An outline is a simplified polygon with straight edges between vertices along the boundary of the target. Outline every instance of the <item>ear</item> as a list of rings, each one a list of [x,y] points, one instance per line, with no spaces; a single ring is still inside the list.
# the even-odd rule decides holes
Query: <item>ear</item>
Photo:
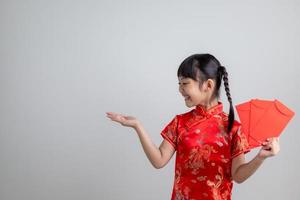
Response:
[[[207,80],[205,86],[206,84],[206,90],[213,90],[214,86],[215,88],[215,82],[211,79],[209,79]]]

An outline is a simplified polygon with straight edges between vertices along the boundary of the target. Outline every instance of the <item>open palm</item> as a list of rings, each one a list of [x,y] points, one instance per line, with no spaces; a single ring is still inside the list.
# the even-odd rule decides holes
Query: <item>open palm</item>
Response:
[[[136,127],[136,126],[138,122],[138,121],[135,117],[131,116],[126,116],[121,114],[110,112],[106,112],[108,118],[109,118],[113,121],[117,122],[124,126],[131,127]]]

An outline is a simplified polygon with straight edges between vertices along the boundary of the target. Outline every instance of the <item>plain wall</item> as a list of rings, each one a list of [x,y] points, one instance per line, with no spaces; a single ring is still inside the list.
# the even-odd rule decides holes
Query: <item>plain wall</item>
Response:
[[[7,200],[100,200],[142,200],[163,200],[170,199],[173,185],[175,157],[164,168],[157,170],[150,164],[134,131],[113,122],[106,118],[105,111],[111,111],[135,116],[142,122],[153,141],[157,146],[163,141],[160,132],[175,115],[189,110],[178,92],[177,68],[184,58],[195,53],[210,53],[217,57],[228,70],[231,94],[235,105],[254,98],[269,99],[278,99],[297,113],[281,135],[280,141],[281,151],[274,157],[267,159],[254,175],[242,184],[234,184],[233,199],[252,200],[272,199],[277,200],[287,199],[292,200],[300,199],[299,180],[299,169],[300,159],[298,155],[300,134],[299,121],[299,77],[300,45],[299,36],[300,2],[295,0],[272,0],[220,1],[214,0],[198,1],[73,1],[1,0],[0,5],[0,86],[1,90],[0,115],[0,200]],[[221,100],[225,106],[224,111],[228,112],[228,104],[223,85]],[[258,150],[254,150],[245,157],[249,160],[255,156]]]

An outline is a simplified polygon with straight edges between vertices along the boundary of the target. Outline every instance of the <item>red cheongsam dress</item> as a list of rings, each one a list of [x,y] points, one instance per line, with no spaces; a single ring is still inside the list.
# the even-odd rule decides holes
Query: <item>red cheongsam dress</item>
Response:
[[[171,200],[230,200],[233,183],[231,173],[231,168],[232,158],[242,153],[246,153],[250,151],[247,139],[241,130],[241,124],[235,120],[230,134],[226,132],[228,123],[228,114],[223,112],[223,105],[219,100],[218,105],[206,110],[203,106],[199,105],[187,113],[176,115],[168,125],[162,130],[161,135],[166,140],[175,148],[176,152],[175,171],[173,188]]]

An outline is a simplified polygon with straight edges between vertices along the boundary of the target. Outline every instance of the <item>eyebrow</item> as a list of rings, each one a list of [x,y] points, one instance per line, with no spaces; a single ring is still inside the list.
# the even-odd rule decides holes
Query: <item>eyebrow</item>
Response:
[[[180,79],[178,80],[180,81],[188,81],[187,78],[182,78]]]

